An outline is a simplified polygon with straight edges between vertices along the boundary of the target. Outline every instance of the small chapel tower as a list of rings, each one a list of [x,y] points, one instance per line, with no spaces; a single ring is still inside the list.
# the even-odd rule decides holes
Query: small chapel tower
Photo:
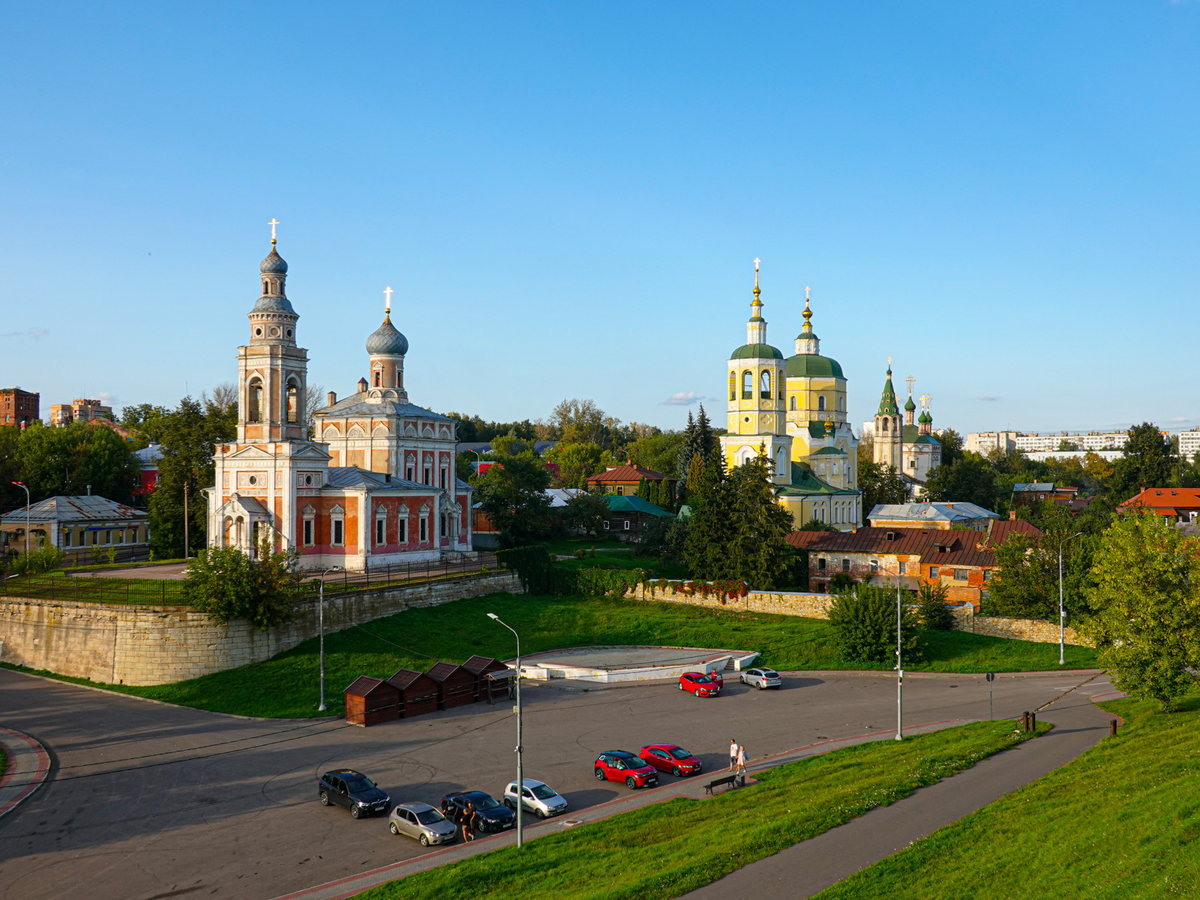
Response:
[[[307,366],[307,351],[296,344],[296,324],[299,317],[286,296],[285,285],[288,265],[276,250],[276,220],[272,220],[271,252],[260,263],[261,293],[249,314],[250,344],[238,348],[239,410],[237,441],[241,443],[306,440],[305,405]]]
[[[791,437],[787,434],[786,411],[786,362],[781,351],[766,342],[766,322],[762,315],[761,291],[759,285],[759,262],[756,258],[751,316],[747,324],[747,343],[733,351],[727,365],[728,387],[727,434],[720,439],[727,466],[731,468],[755,458],[764,451],[767,455],[773,479],[780,484],[787,483],[790,477]]]
[[[898,472],[902,472],[902,429],[900,413],[892,381],[891,359],[889,358],[886,379],[879,407],[875,417],[874,438],[874,462],[879,465],[892,467]]]
[[[408,349],[408,339],[393,326],[390,320],[390,303],[393,290],[390,286],[385,289],[385,319],[379,328],[369,336],[366,346],[369,357],[370,374],[369,391],[380,392],[374,396],[384,396],[383,392],[387,391],[387,396],[407,404],[408,399],[403,382],[404,357]]]

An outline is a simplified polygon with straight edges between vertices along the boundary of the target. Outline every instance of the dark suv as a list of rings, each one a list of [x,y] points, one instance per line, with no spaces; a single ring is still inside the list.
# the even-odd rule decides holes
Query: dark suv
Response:
[[[441,809],[446,818],[458,824],[465,824],[469,817],[468,804],[473,805],[481,821],[481,830],[485,832],[498,832],[508,829],[515,824],[515,812],[503,805],[485,792],[471,791],[467,792],[448,794],[441,799]]]
[[[327,772],[318,779],[319,798],[322,805],[327,806],[332,803],[349,809],[355,819],[377,813],[387,814],[391,806],[389,796],[381,790],[366,776],[354,770],[344,769]]]

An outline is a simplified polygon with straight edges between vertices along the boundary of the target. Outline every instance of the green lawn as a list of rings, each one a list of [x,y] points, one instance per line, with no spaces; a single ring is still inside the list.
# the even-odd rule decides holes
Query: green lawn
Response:
[[[760,784],[705,800],[675,799],[530,841],[521,849],[508,847],[391,882],[358,895],[361,900],[476,900],[483,885],[489,897],[513,896],[528,900],[664,900],[682,895],[793,844],[831,829],[877,806],[889,804],[1020,741],[1010,722],[975,724],[906,739],[865,744],[780,766],[756,776]]]
[[[1013,897],[1071,900],[1078,898],[1200,898],[1200,696],[1193,695],[1178,713],[1161,713],[1145,702],[1130,700],[1101,704],[1127,721],[1116,739],[1108,739],[1063,768],[938,832],[818,895],[823,900],[864,900],[870,898],[934,900],[967,896],[977,900],[1008,900]]]
[[[592,548],[602,549],[617,549],[633,551],[635,545],[629,542],[623,542],[615,538],[595,537],[590,538],[570,537],[560,537],[544,542],[544,546],[551,555],[571,555],[577,550],[582,549],[589,552]]]
[[[168,605],[186,605],[183,593],[183,581],[110,577],[74,577],[56,573],[16,578],[5,582],[0,594],[18,597],[113,604]]]
[[[755,650],[763,652],[762,663],[782,669],[863,669],[863,664],[838,658],[829,642],[831,627],[821,620],[701,608],[667,603],[573,597],[550,598],[497,594],[427,608],[413,609],[326,637],[327,702],[330,715],[344,712],[342,689],[363,673],[386,678],[401,666],[423,671],[439,659],[461,662],[475,653],[510,659],[516,651],[509,632],[485,617],[494,611],[523,635],[523,652],[593,645],[648,644]],[[193,707],[253,716],[304,717],[317,714],[318,642],[314,638],[267,661],[165,686],[105,686],[119,691]],[[1057,668],[1057,646],[951,632],[924,632],[928,661],[905,667],[911,671],[1002,672],[1043,670]],[[1068,667],[1082,668],[1096,665],[1094,651],[1068,646]]]

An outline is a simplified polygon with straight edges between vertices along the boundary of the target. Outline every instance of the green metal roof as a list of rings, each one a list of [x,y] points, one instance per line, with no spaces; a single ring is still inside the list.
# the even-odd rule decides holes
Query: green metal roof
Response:
[[[730,354],[729,360],[752,359],[783,359],[783,353],[778,349],[768,344],[747,344],[736,349]]]
[[[909,395],[906,402],[904,406],[905,411],[910,412],[916,410],[916,406],[911,395]]]
[[[610,511],[615,513],[632,512],[663,517],[669,517],[673,515],[660,507],[640,497],[624,495],[605,495],[605,499]]]
[[[808,427],[810,437],[815,438],[823,438],[825,435],[825,427],[823,422],[815,420],[810,420]]]
[[[861,492],[853,489],[840,489],[828,484],[816,476],[807,464],[792,462],[791,467],[791,484],[779,489],[778,494],[782,496],[834,495],[856,496]]]
[[[840,365],[836,360],[815,354],[798,354],[787,359],[786,373],[788,377],[829,377],[843,379],[844,375]]]
[[[938,441],[930,435],[921,435],[915,443],[924,444],[940,445],[940,442]]]
[[[920,435],[918,427],[914,425],[902,425],[902,443],[916,443]]]
[[[882,416],[894,416],[899,414],[899,409],[891,378],[891,369],[889,367],[886,381],[883,390],[877,415]]]
[[[810,332],[807,333],[803,332],[798,335],[797,336],[796,340],[818,340],[818,336],[814,333]]]
[[[836,447],[824,447],[810,454],[814,456],[819,455],[836,455],[845,456],[846,452]]]

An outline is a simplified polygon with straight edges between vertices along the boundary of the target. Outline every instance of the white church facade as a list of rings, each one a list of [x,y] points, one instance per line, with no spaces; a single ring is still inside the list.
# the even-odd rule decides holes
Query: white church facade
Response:
[[[471,487],[457,477],[455,458],[456,422],[410,402],[404,386],[404,359],[409,342],[390,322],[390,287],[384,322],[367,340],[369,378],[361,378],[354,393],[339,402],[331,391],[326,406],[315,413],[312,440],[305,420],[308,354],[297,343],[297,315],[285,293],[287,263],[278,255],[273,234],[271,252],[260,264],[261,293],[250,313],[250,341],[238,349],[238,431],[236,441],[215,447],[215,486],[207,489],[209,546],[234,545],[252,554],[268,534],[275,549],[295,548],[304,569],[321,570],[336,566],[352,571],[433,559],[472,550]]]

